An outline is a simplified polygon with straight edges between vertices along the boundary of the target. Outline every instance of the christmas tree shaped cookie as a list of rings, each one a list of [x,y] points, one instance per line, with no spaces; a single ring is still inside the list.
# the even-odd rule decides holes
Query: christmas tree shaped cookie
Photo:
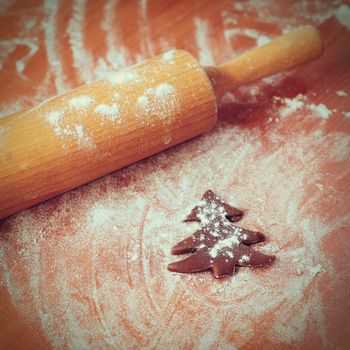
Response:
[[[196,221],[200,223],[200,229],[195,232],[189,237],[175,245],[172,250],[172,254],[177,255],[191,253],[191,255],[183,260],[172,263],[167,266],[169,271],[184,273],[191,273],[211,270],[212,274],[215,278],[220,278],[233,275],[236,266],[252,266],[256,267],[269,265],[275,260],[275,256],[266,255],[251,248],[250,245],[264,241],[265,237],[262,233],[245,229],[234,225],[233,222],[239,221],[243,216],[243,212],[227,204],[223,201],[210,190],[205,192],[199,205],[195,207],[185,221]]]

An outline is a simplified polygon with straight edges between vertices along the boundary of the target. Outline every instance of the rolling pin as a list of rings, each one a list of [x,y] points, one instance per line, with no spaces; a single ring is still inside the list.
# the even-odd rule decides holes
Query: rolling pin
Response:
[[[17,112],[0,120],[0,218],[4,218],[51,198],[208,131],[215,126],[217,119],[217,103],[226,91],[234,89],[243,84],[271,75],[317,58],[322,54],[323,44],[318,32],[313,26],[306,26],[282,36],[263,46],[254,49],[237,58],[216,67],[203,68],[187,51],[174,50],[110,75],[105,79],[86,85],[52,98],[32,108]]]

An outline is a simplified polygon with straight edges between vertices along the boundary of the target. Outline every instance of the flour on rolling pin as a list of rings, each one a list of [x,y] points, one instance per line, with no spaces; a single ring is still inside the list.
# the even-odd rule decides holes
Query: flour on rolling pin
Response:
[[[6,137],[4,149],[6,153],[3,158],[5,171],[0,178],[0,191],[4,200],[0,205],[8,213],[12,212],[13,193],[24,199],[19,204],[22,208],[28,207],[28,203],[35,204],[142,159],[201,134],[213,128],[216,122],[216,100],[209,78],[194,57],[182,50],[172,50],[159,56],[112,74],[105,79],[89,84],[50,99],[33,108],[12,115],[3,119]],[[25,168],[20,180],[11,174],[19,168]],[[17,140],[22,140],[19,148]]]
[[[60,138],[63,149],[68,147],[67,141],[74,141],[80,147],[95,148],[93,134],[84,123],[88,118],[99,118],[102,126],[109,126],[123,128],[123,111],[122,104],[129,106],[134,103],[135,116],[139,118],[139,123],[144,124],[152,123],[150,116],[157,116],[164,121],[165,126],[170,118],[176,114],[178,104],[176,87],[166,82],[153,85],[156,79],[151,75],[164,74],[162,65],[175,65],[175,50],[171,50],[159,57],[157,70],[149,71],[148,67],[137,65],[112,74],[107,78],[86,88],[90,94],[69,96],[65,94],[49,100],[36,107],[36,112],[41,114],[53,129],[55,137]],[[131,92],[135,85],[144,86],[146,82],[151,86],[138,95]],[[163,137],[165,145],[171,142],[171,133],[165,133]],[[103,96],[95,96],[94,86],[104,92]]]
[[[137,102],[138,106],[137,115],[143,117],[147,118],[147,115],[157,113],[162,120],[167,121],[170,116],[176,113],[177,104],[176,93],[176,89],[171,85],[166,83],[162,83],[154,88],[149,88],[142,96],[138,97]],[[170,142],[171,140],[166,141]]]
[[[5,140],[4,154],[0,159],[4,171],[0,175],[0,218],[38,203],[185,141],[212,129],[216,125],[217,113],[217,104],[228,90],[312,60],[322,55],[323,44],[318,31],[313,26],[305,26],[216,67],[203,67],[187,52],[180,50],[171,51],[113,74],[102,80],[81,87],[51,99],[35,108],[16,113],[2,120],[1,124],[5,127]],[[14,192],[19,199],[13,198]]]

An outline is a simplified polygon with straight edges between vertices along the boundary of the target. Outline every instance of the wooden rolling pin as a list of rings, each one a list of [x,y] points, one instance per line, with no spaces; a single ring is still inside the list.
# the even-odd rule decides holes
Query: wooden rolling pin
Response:
[[[15,113],[0,120],[0,218],[4,218],[142,159],[208,131],[215,126],[217,118],[217,102],[227,90],[231,90],[241,85],[315,59],[322,55],[323,45],[319,33],[314,27],[305,26],[217,67],[202,68],[190,54],[182,50],[171,51],[111,75],[107,79],[83,86],[48,100],[33,108]]]

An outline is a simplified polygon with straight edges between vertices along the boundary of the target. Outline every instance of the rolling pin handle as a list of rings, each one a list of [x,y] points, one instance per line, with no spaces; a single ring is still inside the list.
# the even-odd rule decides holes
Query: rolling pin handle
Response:
[[[217,100],[220,101],[225,92],[232,90],[242,85],[280,72],[294,67],[301,64],[309,62],[318,58],[322,55],[323,49],[323,41],[318,30],[313,26],[307,25],[287,34],[281,36],[264,45],[251,50],[236,58],[222,64],[216,67],[206,67],[205,70],[214,88]]]

